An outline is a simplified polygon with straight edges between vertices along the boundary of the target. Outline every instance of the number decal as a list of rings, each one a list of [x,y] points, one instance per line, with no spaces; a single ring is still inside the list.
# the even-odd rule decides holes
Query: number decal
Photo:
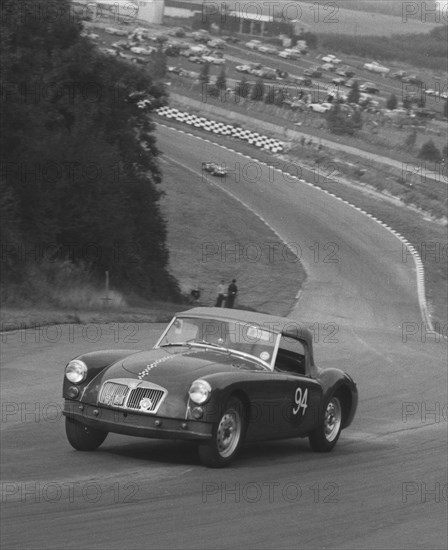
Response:
[[[296,415],[299,413],[300,409],[302,409],[302,417],[305,413],[305,409],[306,410],[308,406],[307,403],[308,391],[308,387],[303,393],[301,387],[297,387],[294,398],[295,404],[298,406],[293,408],[293,414]]]

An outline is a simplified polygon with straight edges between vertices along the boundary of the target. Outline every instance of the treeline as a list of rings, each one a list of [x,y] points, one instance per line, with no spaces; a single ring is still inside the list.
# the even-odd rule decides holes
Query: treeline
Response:
[[[161,180],[153,128],[147,113],[166,102],[164,86],[158,83],[157,64],[146,72],[132,64],[104,54],[81,34],[81,24],[73,15],[67,0],[20,0],[3,0],[1,24],[1,91],[2,128],[0,148],[2,275],[5,284],[25,282],[41,263],[60,262],[86,266],[93,279],[103,278],[107,269],[115,286],[142,296],[172,297],[178,294],[177,282],[167,272],[168,252],[165,244],[166,228],[157,203],[161,195],[157,185]]]
[[[422,33],[386,36],[352,36],[340,34],[319,34],[319,45],[326,49],[351,54],[355,53],[366,58],[385,62],[394,60],[408,63],[412,65],[440,71],[446,71],[447,67],[446,57],[448,45],[448,26],[435,27],[430,33]]]

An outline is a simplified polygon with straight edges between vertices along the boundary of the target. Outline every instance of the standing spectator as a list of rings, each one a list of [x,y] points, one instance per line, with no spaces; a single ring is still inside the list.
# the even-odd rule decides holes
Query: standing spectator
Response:
[[[217,294],[217,298],[216,302],[215,307],[222,307],[226,297],[225,290],[226,292],[225,281],[221,279],[221,283],[218,285]]]
[[[225,307],[229,308],[233,308],[236,295],[238,291],[238,289],[236,285],[236,281],[234,278],[228,288],[227,297]]]

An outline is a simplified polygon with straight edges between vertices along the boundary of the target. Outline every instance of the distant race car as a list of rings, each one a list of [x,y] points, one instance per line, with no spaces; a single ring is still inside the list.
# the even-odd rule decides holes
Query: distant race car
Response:
[[[212,175],[220,177],[225,177],[227,174],[227,169],[223,166],[213,162],[203,162],[202,165],[203,170],[210,173]]]
[[[141,351],[120,349],[84,353],[67,363],[63,382],[64,412],[68,442],[79,451],[92,451],[101,445],[109,432],[151,438],[193,441],[197,443],[200,461],[208,467],[224,467],[235,459],[244,442],[303,437],[308,437],[312,449],[319,452],[329,452],[334,448],[342,430],[350,425],[356,412],[358,397],[356,384],[349,375],[335,368],[322,369],[316,366],[313,357],[313,334],[293,319],[234,309],[199,307],[177,314],[164,331],[152,350]]]

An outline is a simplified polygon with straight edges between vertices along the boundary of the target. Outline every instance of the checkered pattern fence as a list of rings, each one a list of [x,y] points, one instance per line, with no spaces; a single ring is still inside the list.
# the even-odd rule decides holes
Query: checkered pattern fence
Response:
[[[157,109],[156,112],[161,116],[178,121],[197,128],[201,128],[207,131],[215,134],[231,136],[249,143],[261,149],[269,150],[274,153],[283,151],[284,146],[282,142],[276,139],[268,137],[264,135],[244,129],[238,126],[226,124],[185,112],[180,111],[177,109],[166,106]]]

